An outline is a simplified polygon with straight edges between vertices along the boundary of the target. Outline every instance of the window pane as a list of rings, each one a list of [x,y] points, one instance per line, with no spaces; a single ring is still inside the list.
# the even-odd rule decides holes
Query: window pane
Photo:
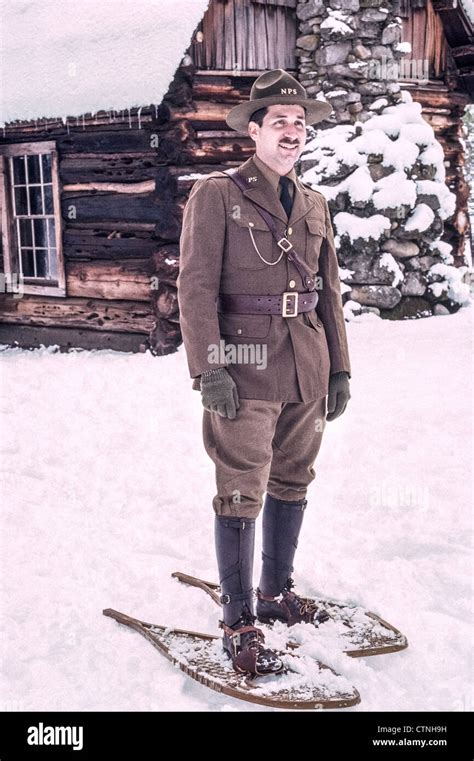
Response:
[[[37,277],[48,277],[48,254],[47,250],[41,249],[37,249],[35,253],[36,253]]]
[[[32,221],[27,219],[20,219],[18,223],[20,231],[20,247],[29,246],[33,246],[32,235]]]
[[[36,219],[32,221],[34,225],[35,243],[35,247],[48,247],[47,238],[47,234],[46,219]]]
[[[41,189],[40,187],[33,187],[29,188],[30,200],[30,212],[32,215],[37,214],[43,214],[42,202]]]
[[[26,157],[22,156],[13,158],[13,172],[14,184],[25,184],[25,163]]]
[[[51,185],[44,186],[45,214],[53,214],[54,212],[53,202],[52,187]]]
[[[16,215],[24,215],[28,214],[26,194],[26,188],[15,188],[15,209]]]
[[[39,155],[31,155],[27,157],[28,159],[28,184],[37,183],[41,181]]]
[[[21,249],[22,263],[22,269],[24,277],[34,277],[34,264],[33,251],[30,249]]]
[[[56,249],[51,249],[50,252],[50,277],[53,279],[57,280],[58,278],[57,256],[57,252]]]
[[[48,245],[52,248],[56,246],[55,223],[54,219],[49,219],[45,221],[47,221],[48,229]]]
[[[43,174],[43,183],[52,183],[51,164],[51,154],[42,154]]]

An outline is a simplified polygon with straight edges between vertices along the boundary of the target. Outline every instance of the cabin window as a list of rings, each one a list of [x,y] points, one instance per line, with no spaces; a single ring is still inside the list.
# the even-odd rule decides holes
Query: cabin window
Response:
[[[24,293],[64,296],[66,292],[62,245],[57,153],[55,144],[50,142],[32,143],[0,146],[3,266],[7,285],[9,275],[12,283],[19,282]]]

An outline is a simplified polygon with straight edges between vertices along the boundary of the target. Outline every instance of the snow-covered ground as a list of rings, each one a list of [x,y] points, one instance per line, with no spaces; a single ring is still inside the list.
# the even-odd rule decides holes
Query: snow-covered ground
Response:
[[[201,591],[180,586],[169,574],[178,569],[212,579],[216,577],[213,543],[213,467],[202,446],[200,394],[191,390],[183,348],[177,354],[162,358],[105,351],[61,354],[45,349],[29,352],[11,348],[0,353],[2,428],[0,464],[3,472],[1,527],[1,649],[0,710],[185,710],[238,711],[268,710],[218,695],[177,671],[145,639],[101,614],[109,606],[149,621],[217,633],[218,607]],[[379,613],[406,633],[411,646],[403,653],[353,660],[326,644],[320,646],[324,659],[358,686],[363,701],[352,710],[472,711],[470,660],[471,567],[470,554],[472,379],[472,309],[468,306],[452,316],[401,322],[374,320],[348,323],[353,373],[351,402],[343,417],[327,425],[296,560],[297,589],[306,594],[319,593],[355,600]]]

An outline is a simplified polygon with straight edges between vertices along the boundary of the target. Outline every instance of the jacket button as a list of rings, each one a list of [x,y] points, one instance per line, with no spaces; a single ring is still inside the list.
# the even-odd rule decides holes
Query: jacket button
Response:
[[[291,235],[292,233],[292,229],[290,226],[288,229],[288,235]]]
[[[294,280],[293,279],[289,281],[289,286],[290,288],[294,288],[296,284]]]
[[[242,329],[240,328],[237,329],[237,334],[240,334],[238,335],[242,334]]]

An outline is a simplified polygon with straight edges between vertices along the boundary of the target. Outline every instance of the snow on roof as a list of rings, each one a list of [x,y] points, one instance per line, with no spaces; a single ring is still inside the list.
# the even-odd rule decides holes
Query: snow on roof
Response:
[[[466,14],[472,23],[474,24],[474,4],[473,0],[461,0],[461,5],[463,8]]]
[[[3,23],[0,89],[1,96],[0,125],[16,120],[76,116],[103,110],[119,110],[160,103],[167,90],[191,40],[192,35],[206,9],[210,0],[80,0],[2,0]]]

